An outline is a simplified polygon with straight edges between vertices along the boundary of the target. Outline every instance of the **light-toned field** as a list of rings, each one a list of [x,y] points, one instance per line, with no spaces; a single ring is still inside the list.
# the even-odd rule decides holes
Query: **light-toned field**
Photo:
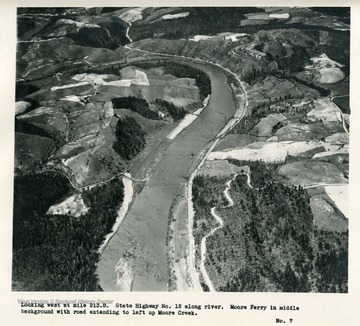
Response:
[[[59,19],[56,23],[55,25],[59,25],[64,24],[73,25],[77,27],[78,29],[86,27],[87,28],[101,28],[99,25],[95,24],[90,24],[86,22],[80,22],[69,19]]]
[[[124,291],[128,292],[132,290],[132,285],[135,275],[133,271],[133,267],[131,263],[132,259],[127,257],[121,257],[115,267],[114,272],[114,282],[116,286],[118,291]]]
[[[85,104],[83,103],[82,102],[83,98],[82,100],[79,96],[73,95],[69,95],[67,96],[60,99],[60,100],[73,102],[77,102],[82,104],[83,105]]]
[[[85,205],[83,200],[81,194],[74,194],[66,199],[62,202],[58,204],[54,205],[53,205],[48,209],[47,214],[56,215],[70,215],[76,217],[78,217],[87,213],[87,212],[90,208]]]
[[[347,218],[349,218],[348,202],[349,198],[348,184],[344,185],[340,185],[326,186],[324,187],[328,195],[344,215]]]
[[[342,121],[340,112],[339,111],[337,107],[330,99],[326,98],[321,98],[323,99],[319,99],[314,102],[315,106],[315,109],[311,110],[307,115],[309,117],[314,117],[317,119],[321,119],[328,122],[340,122]]]
[[[269,18],[278,19],[288,19],[290,17],[289,13],[285,12],[287,13],[273,13],[269,14]]]
[[[188,40],[191,41],[198,42],[204,40],[208,40],[213,38],[213,36],[203,35],[196,35],[190,39]]]
[[[168,20],[180,18],[186,17],[191,13],[187,12],[181,12],[183,13],[173,14],[167,14],[161,17],[163,18],[161,19]]]
[[[20,114],[24,112],[30,107],[31,107],[31,104],[29,102],[23,101],[19,101],[15,103],[15,115],[16,115]]]
[[[127,22],[133,22],[138,21],[143,19],[142,12],[142,8],[134,8],[136,9],[131,9],[124,12],[125,13],[120,14],[119,18]]]
[[[237,42],[237,41],[241,40],[241,38],[250,35],[246,33],[236,33],[234,34],[229,34],[225,36],[225,40],[231,40],[233,42]]]
[[[336,83],[343,79],[345,76],[344,72],[339,68],[335,68],[337,67],[333,68],[323,68],[319,69],[321,76],[319,80],[320,83],[329,84]]]
[[[103,74],[89,74],[85,73],[76,75],[71,78],[78,81],[81,83],[86,83],[93,85],[109,85],[116,86],[129,87],[132,85],[145,85],[149,86],[150,85],[149,81],[145,72],[135,69],[132,71],[134,72],[133,76],[125,76],[131,78],[125,78],[119,79],[119,77],[113,75]]]
[[[310,58],[313,63],[313,66],[306,66],[305,68],[311,69],[314,66],[318,68],[327,68],[332,67],[330,68],[336,67],[340,68],[345,66],[335,61],[330,59],[325,53],[323,53],[317,57]]]
[[[294,156],[312,149],[323,146],[318,142],[307,142],[303,141],[297,142],[288,141],[278,142],[265,142],[261,141],[247,145],[241,148],[238,148],[221,151],[213,152],[209,155],[208,160],[215,160],[222,159],[220,160],[231,158],[239,160],[247,160],[254,161],[261,160],[267,162],[284,162],[287,155],[292,155]]]
[[[305,66],[305,70],[304,70],[307,75],[311,75],[312,79],[313,79],[320,83],[329,84],[337,83],[345,77],[345,73],[340,69],[345,66],[335,61],[330,59],[325,53],[323,53],[317,57],[311,58],[312,64]]]

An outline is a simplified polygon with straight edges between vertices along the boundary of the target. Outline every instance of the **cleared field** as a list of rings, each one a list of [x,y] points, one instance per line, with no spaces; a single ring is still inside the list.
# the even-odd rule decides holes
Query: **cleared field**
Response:
[[[326,192],[340,210],[344,215],[347,218],[349,218],[348,202],[349,198],[349,192],[348,185],[339,185],[337,186],[326,186],[324,187],[326,191]]]
[[[200,175],[212,177],[216,176],[219,177],[228,177],[235,174],[240,174],[244,172],[245,170],[248,171],[248,167],[241,167],[231,164],[226,160],[218,160],[214,161],[205,161],[198,173],[198,175]]]
[[[180,18],[186,17],[191,13],[187,12],[181,12],[183,13],[173,14],[167,14],[161,17],[163,18],[161,19],[168,20]]]
[[[323,147],[319,142],[293,142],[289,141],[279,142],[265,142],[261,141],[247,145],[241,148],[229,149],[229,150],[213,152],[209,155],[208,160],[221,160],[230,158],[240,160],[248,160],[252,161],[261,160],[267,162],[284,162],[288,154],[294,156],[318,147]]]
[[[272,135],[274,131],[274,126],[285,120],[284,116],[280,114],[271,114],[266,117],[261,119],[259,123],[251,130],[251,133],[257,136],[262,137],[268,137]]]
[[[73,80],[78,80],[80,85],[80,83],[87,83],[93,85],[109,85],[116,86],[129,87],[132,85],[150,85],[146,73],[142,71],[134,69],[133,72],[135,73],[131,76],[121,76],[124,78],[120,79],[118,76],[106,74],[93,74],[95,73],[89,74],[86,73],[82,74],[78,74],[72,77]]]
[[[242,38],[249,35],[250,34],[244,33],[236,33],[234,34],[229,34],[225,36],[225,40],[231,40],[232,42],[236,42],[241,40],[241,38]]]
[[[330,59],[324,52],[320,56],[311,58],[312,64],[305,66],[305,72],[308,79],[309,75],[312,75],[312,79],[320,83],[325,84],[331,84],[336,83],[340,81],[345,78],[345,73],[340,69],[345,66],[335,61]]]
[[[24,112],[29,108],[31,107],[31,104],[29,102],[23,101],[19,101],[15,103],[15,115],[16,115],[20,114]]]
[[[326,194],[319,194],[317,195],[311,196],[310,203],[311,209],[314,216],[314,223],[318,228],[331,231],[340,232],[345,232],[348,228],[348,223],[346,219],[342,215],[338,213],[331,200]]]
[[[196,35],[190,39],[188,40],[191,41],[198,42],[204,40],[209,40],[213,38],[213,36],[203,35]]]
[[[343,79],[345,76],[344,72],[339,68],[333,67],[335,68],[323,68],[319,69],[321,76],[318,81],[321,83],[325,84],[329,84],[336,83]]]
[[[142,12],[142,8],[137,8],[133,9],[130,9],[119,15],[119,18],[127,22],[133,22],[138,21],[143,19]]]
[[[311,160],[309,161],[300,161],[286,164],[280,167],[279,171],[279,175],[286,177],[290,184],[306,186],[314,185],[319,184],[319,185],[326,184],[345,184],[348,182],[343,175],[342,171],[332,164],[315,160]]]
[[[315,109],[311,110],[307,115],[309,117],[313,116],[317,119],[321,119],[328,122],[340,122],[342,121],[340,112],[339,111],[336,105],[328,98],[321,98],[323,99],[319,99],[314,102],[315,106]]]
[[[53,205],[48,209],[47,214],[56,215],[70,215],[75,217],[79,217],[82,215],[86,214],[90,208],[85,205],[83,200],[81,194],[75,194],[71,196],[70,196],[60,203],[55,205]]]

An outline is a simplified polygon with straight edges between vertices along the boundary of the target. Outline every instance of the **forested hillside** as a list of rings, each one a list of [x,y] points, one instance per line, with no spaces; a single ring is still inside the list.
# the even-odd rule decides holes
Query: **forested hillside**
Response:
[[[224,180],[202,177],[195,178],[194,187],[195,227],[201,220],[202,226],[198,234],[197,241],[216,223],[210,214],[210,208],[214,206],[224,222],[224,227],[216,231],[216,235],[207,238],[207,257],[206,262],[207,270],[217,291],[237,291],[254,292],[271,291],[294,292],[347,292],[347,248],[348,234],[318,230],[314,224],[313,216],[310,206],[310,197],[305,189],[298,187],[290,187],[273,181],[271,177],[275,167],[265,167],[262,163],[252,162],[251,167],[254,188],[248,187],[246,175],[239,175],[232,184],[230,195],[234,202],[234,206],[225,208],[223,194],[225,187]]]
[[[50,215],[46,214],[48,207],[69,195],[71,191],[67,179],[59,174],[48,172],[15,177],[13,251],[13,289],[21,291],[100,291],[95,270],[99,255],[97,251],[102,242],[105,235],[110,232],[116,218],[118,208],[122,202],[123,194],[122,182],[116,178],[106,184],[82,192],[84,203],[91,208],[86,214],[77,218],[69,215]]]

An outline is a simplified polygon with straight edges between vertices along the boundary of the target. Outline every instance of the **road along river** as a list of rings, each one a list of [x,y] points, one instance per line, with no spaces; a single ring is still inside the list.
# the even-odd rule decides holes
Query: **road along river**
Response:
[[[192,124],[181,133],[168,145],[141,192],[134,199],[129,210],[120,227],[111,239],[104,250],[98,265],[97,271],[101,287],[105,291],[131,290],[136,291],[167,291],[168,277],[166,239],[171,206],[176,196],[181,194],[181,184],[187,182],[199,159],[197,155],[210,145],[220,131],[234,115],[236,111],[236,105],[234,101],[232,91],[226,83],[226,76],[219,68],[199,63],[191,63],[187,60],[185,63],[206,72],[211,79],[212,93],[207,107]],[[120,284],[126,284],[123,289]]]

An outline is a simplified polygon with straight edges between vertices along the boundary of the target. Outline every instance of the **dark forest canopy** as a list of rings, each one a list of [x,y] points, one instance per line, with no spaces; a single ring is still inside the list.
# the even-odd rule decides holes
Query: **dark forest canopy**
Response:
[[[123,196],[123,186],[121,181],[116,178],[107,183],[82,192],[84,203],[91,208],[86,214],[77,218],[70,215],[50,215],[46,213],[49,206],[66,198],[72,191],[67,179],[60,174],[47,172],[15,177],[13,251],[13,290],[28,291],[101,291],[95,272],[99,255],[97,251],[107,233],[109,233],[116,219],[118,208],[122,202]]]

